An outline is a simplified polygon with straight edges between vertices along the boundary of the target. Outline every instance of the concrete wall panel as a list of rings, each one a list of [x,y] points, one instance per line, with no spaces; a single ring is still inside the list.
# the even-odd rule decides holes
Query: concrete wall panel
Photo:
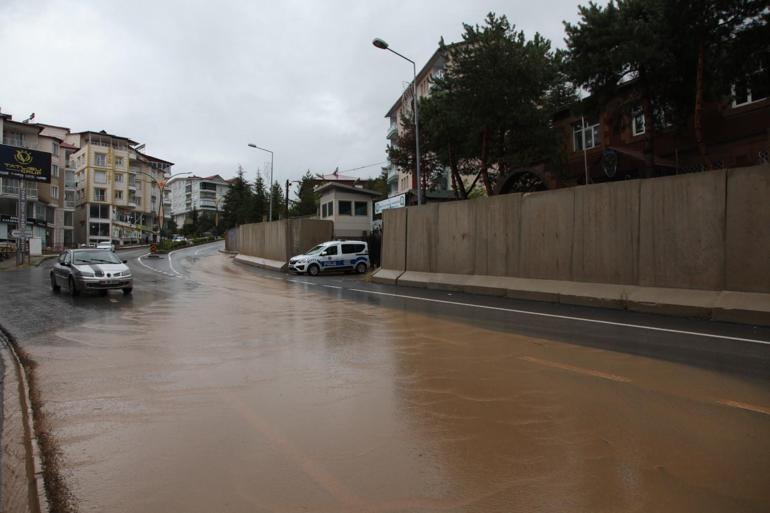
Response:
[[[383,269],[403,271],[406,269],[406,244],[407,222],[407,208],[399,208],[397,209],[388,209],[383,212],[383,233],[381,263]]]
[[[575,188],[575,206],[574,239],[572,266],[573,279],[577,281],[620,284],[636,284],[638,280],[639,212],[640,190],[640,180],[600,184]]]
[[[438,204],[438,250],[437,269],[432,272],[456,274],[473,274],[475,259],[475,234],[476,222],[475,218],[478,209],[475,201],[456,201],[458,202],[442,203]],[[409,268],[408,270],[417,270]]]
[[[520,272],[521,277],[559,280],[572,280],[571,270],[573,234],[574,188],[547,191],[525,194],[522,199],[521,213]]]
[[[303,253],[315,246],[323,242],[334,239],[334,223],[326,220],[310,219],[294,219],[290,221],[290,233],[292,238],[290,248],[290,253],[289,257]]]
[[[438,210],[439,205],[434,203],[416,207],[408,207],[406,247],[406,270],[422,272],[436,272],[439,252],[437,239],[439,227]]]
[[[497,276],[518,276],[519,268],[519,241],[521,206],[522,194],[517,193],[491,197],[483,200],[485,205],[484,216],[487,228],[486,237],[486,264],[487,274]],[[482,217],[479,211],[477,215],[477,223]]]
[[[726,245],[726,281],[725,288],[729,290],[770,293],[770,165],[766,164],[762,166],[728,171],[727,176]]]
[[[715,290],[720,290],[724,287],[725,195],[726,171],[715,171],[641,180],[640,214],[639,284],[645,286]]]

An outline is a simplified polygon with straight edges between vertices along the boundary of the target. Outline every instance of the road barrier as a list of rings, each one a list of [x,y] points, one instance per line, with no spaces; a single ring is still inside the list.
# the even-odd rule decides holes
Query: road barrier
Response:
[[[628,308],[631,296],[642,294],[645,305],[695,304],[689,312],[711,311],[725,298],[723,291],[754,294],[729,297],[740,304],[739,310],[762,310],[762,318],[770,322],[770,165],[601,184],[387,210],[383,214],[383,269],[375,274],[374,281],[489,293],[514,295],[510,287],[542,292],[546,298],[573,296],[576,286],[587,299],[597,295]],[[497,285],[490,288],[481,282]]]

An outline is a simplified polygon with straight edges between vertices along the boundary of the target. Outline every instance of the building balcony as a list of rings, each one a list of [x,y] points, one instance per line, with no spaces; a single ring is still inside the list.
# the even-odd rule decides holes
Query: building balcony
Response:
[[[394,169],[390,169],[387,175],[387,179],[386,183],[388,184],[397,183],[398,181],[399,176],[398,172]]]
[[[1,192],[4,194],[14,195],[18,195],[19,191],[19,187],[11,184],[3,183]],[[38,191],[37,187],[32,188],[26,187],[27,197],[28,200],[34,200],[38,199]]]
[[[397,126],[393,125],[391,125],[386,135],[387,140],[388,139],[392,139],[398,136],[398,130]]]
[[[75,206],[75,201],[73,200],[64,200],[64,207],[67,208],[74,208]]]
[[[199,202],[199,207],[202,208],[216,208],[217,204],[216,200],[212,200],[202,199]]]

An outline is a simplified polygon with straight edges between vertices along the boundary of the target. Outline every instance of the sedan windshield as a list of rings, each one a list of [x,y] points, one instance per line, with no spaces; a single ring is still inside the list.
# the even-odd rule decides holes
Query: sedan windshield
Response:
[[[111,251],[107,250],[92,250],[88,251],[77,251],[73,253],[73,261],[74,265],[91,264],[95,263],[100,264],[119,264],[123,262]]]

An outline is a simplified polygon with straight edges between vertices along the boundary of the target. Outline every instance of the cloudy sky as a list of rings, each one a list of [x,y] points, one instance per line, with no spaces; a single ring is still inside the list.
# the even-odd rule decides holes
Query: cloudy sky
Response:
[[[537,31],[563,47],[562,20],[576,19],[577,0],[485,0],[391,0],[379,2],[359,0],[120,0],[0,0],[2,67],[0,82],[0,109],[20,120],[35,111],[37,121],[82,130],[103,130],[145,143],[148,153],[175,162],[175,171],[232,176],[240,163],[251,180],[259,167],[265,169],[270,156],[247,147],[249,141],[275,151],[275,179],[298,178],[308,169],[318,173],[349,169],[385,160],[387,122],[383,117],[411,77],[411,64],[370,45],[373,37],[381,37],[422,66],[434,51],[441,35],[449,42],[459,40],[463,22],[479,24],[490,10],[506,16],[529,36]],[[358,176],[376,175],[379,166],[354,173]]]

